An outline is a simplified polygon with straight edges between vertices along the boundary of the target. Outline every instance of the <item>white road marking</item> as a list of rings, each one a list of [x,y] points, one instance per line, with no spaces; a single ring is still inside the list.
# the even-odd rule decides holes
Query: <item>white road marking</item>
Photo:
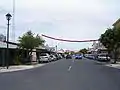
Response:
[[[74,60],[74,58],[72,62],[76,61]]]
[[[74,62],[76,61],[73,59],[71,64],[68,68],[68,71],[70,71]]]
[[[70,71],[72,67],[73,66],[69,66],[68,71]]]

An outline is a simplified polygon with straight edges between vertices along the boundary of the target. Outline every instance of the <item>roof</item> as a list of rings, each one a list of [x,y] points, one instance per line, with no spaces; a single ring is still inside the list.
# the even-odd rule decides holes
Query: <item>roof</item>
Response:
[[[120,18],[112,25],[114,26],[120,22]]]
[[[14,42],[14,45],[12,42],[8,42],[9,44],[8,43],[9,47],[9,48],[14,49],[16,49],[18,45],[16,43],[16,46]],[[0,48],[7,48],[7,42],[0,41]]]

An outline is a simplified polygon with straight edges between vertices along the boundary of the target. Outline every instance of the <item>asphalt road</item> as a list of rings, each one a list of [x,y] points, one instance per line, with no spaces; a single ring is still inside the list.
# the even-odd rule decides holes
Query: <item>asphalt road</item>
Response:
[[[91,60],[84,59],[80,60],[62,60],[55,62],[49,64],[42,67],[36,68],[29,70],[20,71],[7,73],[0,73],[0,90],[120,90],[120,70],[104,66],[93,61]]]

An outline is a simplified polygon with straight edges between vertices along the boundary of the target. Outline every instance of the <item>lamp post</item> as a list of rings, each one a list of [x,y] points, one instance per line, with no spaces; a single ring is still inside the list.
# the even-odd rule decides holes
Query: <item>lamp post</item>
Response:
[[[56,44],[55,48],[56,46],[56,54],[57,52],[57,48],[58,46]]]
[[[6,62],[7,68],[8,70],[9,64],[9,59],[8,61],[9,57],[9,45],[8,47],[9,43],[8,45],[9,39],[9,24],[10,26],[9,22],[12,16],[10,16],[12,15],[8,13],[7,15],[6,13],[6,18],[8,22],[7,25],[7,52],[6,53],[7,57],[5,58],[7,58]]]
[[[56,52],[58,52],[58,49],[60,48],[58,48],[60,44],[60,42],[56,44],[55,49],[56,47]]]

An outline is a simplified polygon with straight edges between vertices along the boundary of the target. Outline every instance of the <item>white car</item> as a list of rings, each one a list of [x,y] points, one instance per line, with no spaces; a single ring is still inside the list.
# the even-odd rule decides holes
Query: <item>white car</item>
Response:
[[[60,59],[62,59],[63,58],[61,54],[58,54]]]
[[[39,57],[39,62],[49,62],[51,59],[49,54],[47,53],[41,53]]]
[[[50,55],[51,60],[54,61],[58,59],[54,56],[56,55]]]
[[[98,56],[98,60],[103,61],[109,61],[110,59],[110,57],[105,55],[101,55],[103,54],[99,55]]]

